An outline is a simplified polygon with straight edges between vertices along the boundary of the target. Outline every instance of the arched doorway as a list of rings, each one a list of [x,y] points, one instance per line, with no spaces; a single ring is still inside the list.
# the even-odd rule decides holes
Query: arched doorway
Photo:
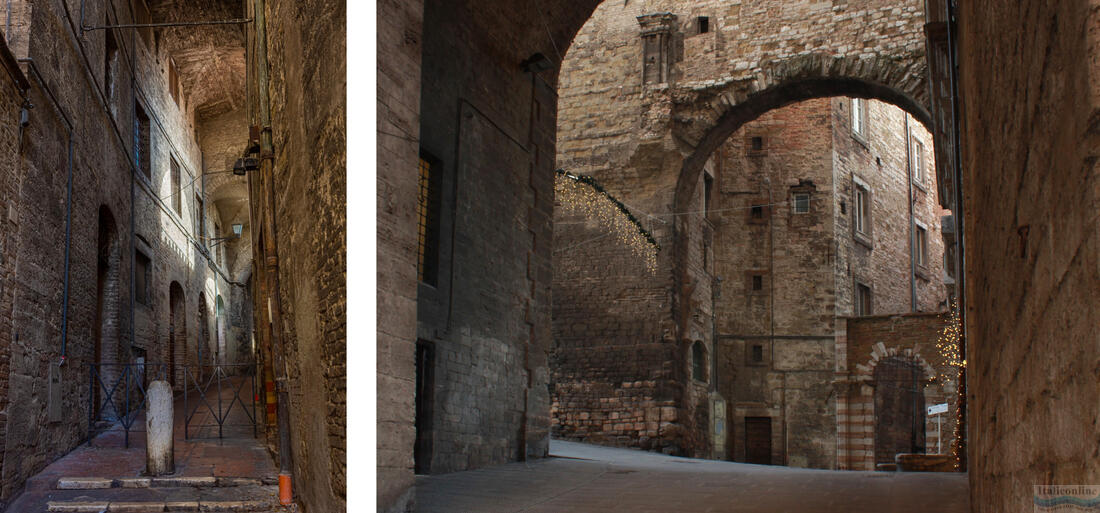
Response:
[[[878,362],[873,375],[875,388],[874,395],[874,441],[875,463],[894,463],[896,454],[907,453],[925,453],[925,406],[923,389],[926,380],[919,365],[911,359],[894,356]]]
[[[186,310],[184,294],[182,287],[178,282],[174,281],[170,285],[170,296],[168,361],[169,367],[168,374],[170,382],[174,388],[177,383],[177,373],[183,374],[178,367],[187,362],[186,335]],[[177,351],[182,352],[182,358],[177,357]]]
[[[106,399],[104,389],[110,390],[120,374],[119,364],[119,301],[120,251],[115,220],[108,207],[100,206],[98,220],[96,271],[96,304],[93,340],[93,361],[97,366],[98,377],[102,383],[94,387],[95,416],[105,415],[113,418],[117,410],[113,409],[106,411],[103,403]]]

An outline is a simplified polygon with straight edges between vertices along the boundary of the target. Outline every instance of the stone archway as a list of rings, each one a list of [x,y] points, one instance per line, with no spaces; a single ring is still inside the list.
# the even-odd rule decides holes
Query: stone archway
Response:
[[[677,181],[675,205],[676,211],[684,211],[693,196],[695,185],[708,158],[721,144],[741,126],[766,112],[804,100],[834,96],[848,96],[878,99],[895,105],[911,114],[926,126],[931,126],[930,103],[927,91],[927,65],[921,53],[909,55],[861,57],[808,54],[765,63],[756,71],[743,77],[712,81],[674,96],[672,114],[676,124],[673,128],[674,135],[690,146]]]

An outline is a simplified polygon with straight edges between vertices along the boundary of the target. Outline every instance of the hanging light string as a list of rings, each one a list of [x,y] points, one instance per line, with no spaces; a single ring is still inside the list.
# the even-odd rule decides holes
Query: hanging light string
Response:
[[[611,195],[593,178],[583,175],[567,173],[558,169],[555,178],[555,194],[565,215],[578,215],[598,221],[608,231],[606,235],[579,243],[570,247],[575,247],[614,235],[620,242],[628,245],[643,262],[650,273],[655,273],[657,252],[660,247],[650,232],[646,230],[625,205]]]
[[[957,382],[961,373],[966,366],[966,362],[959,343],[962,337],[962,330],[961,319],[957,299],[952,299],[945,325],[936,344],[938,350],[943,359],[944,365],[940,372],[945,384],[949,382]],[[964,436],[960,429],[962,412],[956,402],[955,413],[955,424],[953,432],[955,442],[950,445],[956,471],[960,468],[961,460],[958,453],[960,437]]]

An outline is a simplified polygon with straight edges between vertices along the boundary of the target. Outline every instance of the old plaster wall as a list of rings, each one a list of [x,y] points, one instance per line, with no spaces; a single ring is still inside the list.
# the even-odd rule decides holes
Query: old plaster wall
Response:
[[[1035,485],[1100,482],[1100,461],[1095,457],[1100,396],[1096,375],[1100,362],[1097,328],[1100,323],[1100,305],[1095,298],[1100,286],[1100,228],[1097,217],[1100,98],[1100,4],[1092,0],[1059,2],[1022,2],[1003,5],[991,12],[973,4],[959,4],[961,124],[967,281],[966,286],[970,488],[974,511],[1001,511],[1031,507]]]

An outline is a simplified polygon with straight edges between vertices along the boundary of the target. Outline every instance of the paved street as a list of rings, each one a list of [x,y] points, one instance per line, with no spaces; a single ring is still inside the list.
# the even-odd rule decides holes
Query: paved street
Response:
[[[416,511],[424,513],[503,513],[618,512],[639,513],[690,512],[880,512],[901,513],[934,511],[947,513],[968,511],[968,487],[966,474],[825,471],[681,458],[633,450],[611,448],[552,440],[551,458],[525,463],[516,463],[472,471],[417,477]]]

